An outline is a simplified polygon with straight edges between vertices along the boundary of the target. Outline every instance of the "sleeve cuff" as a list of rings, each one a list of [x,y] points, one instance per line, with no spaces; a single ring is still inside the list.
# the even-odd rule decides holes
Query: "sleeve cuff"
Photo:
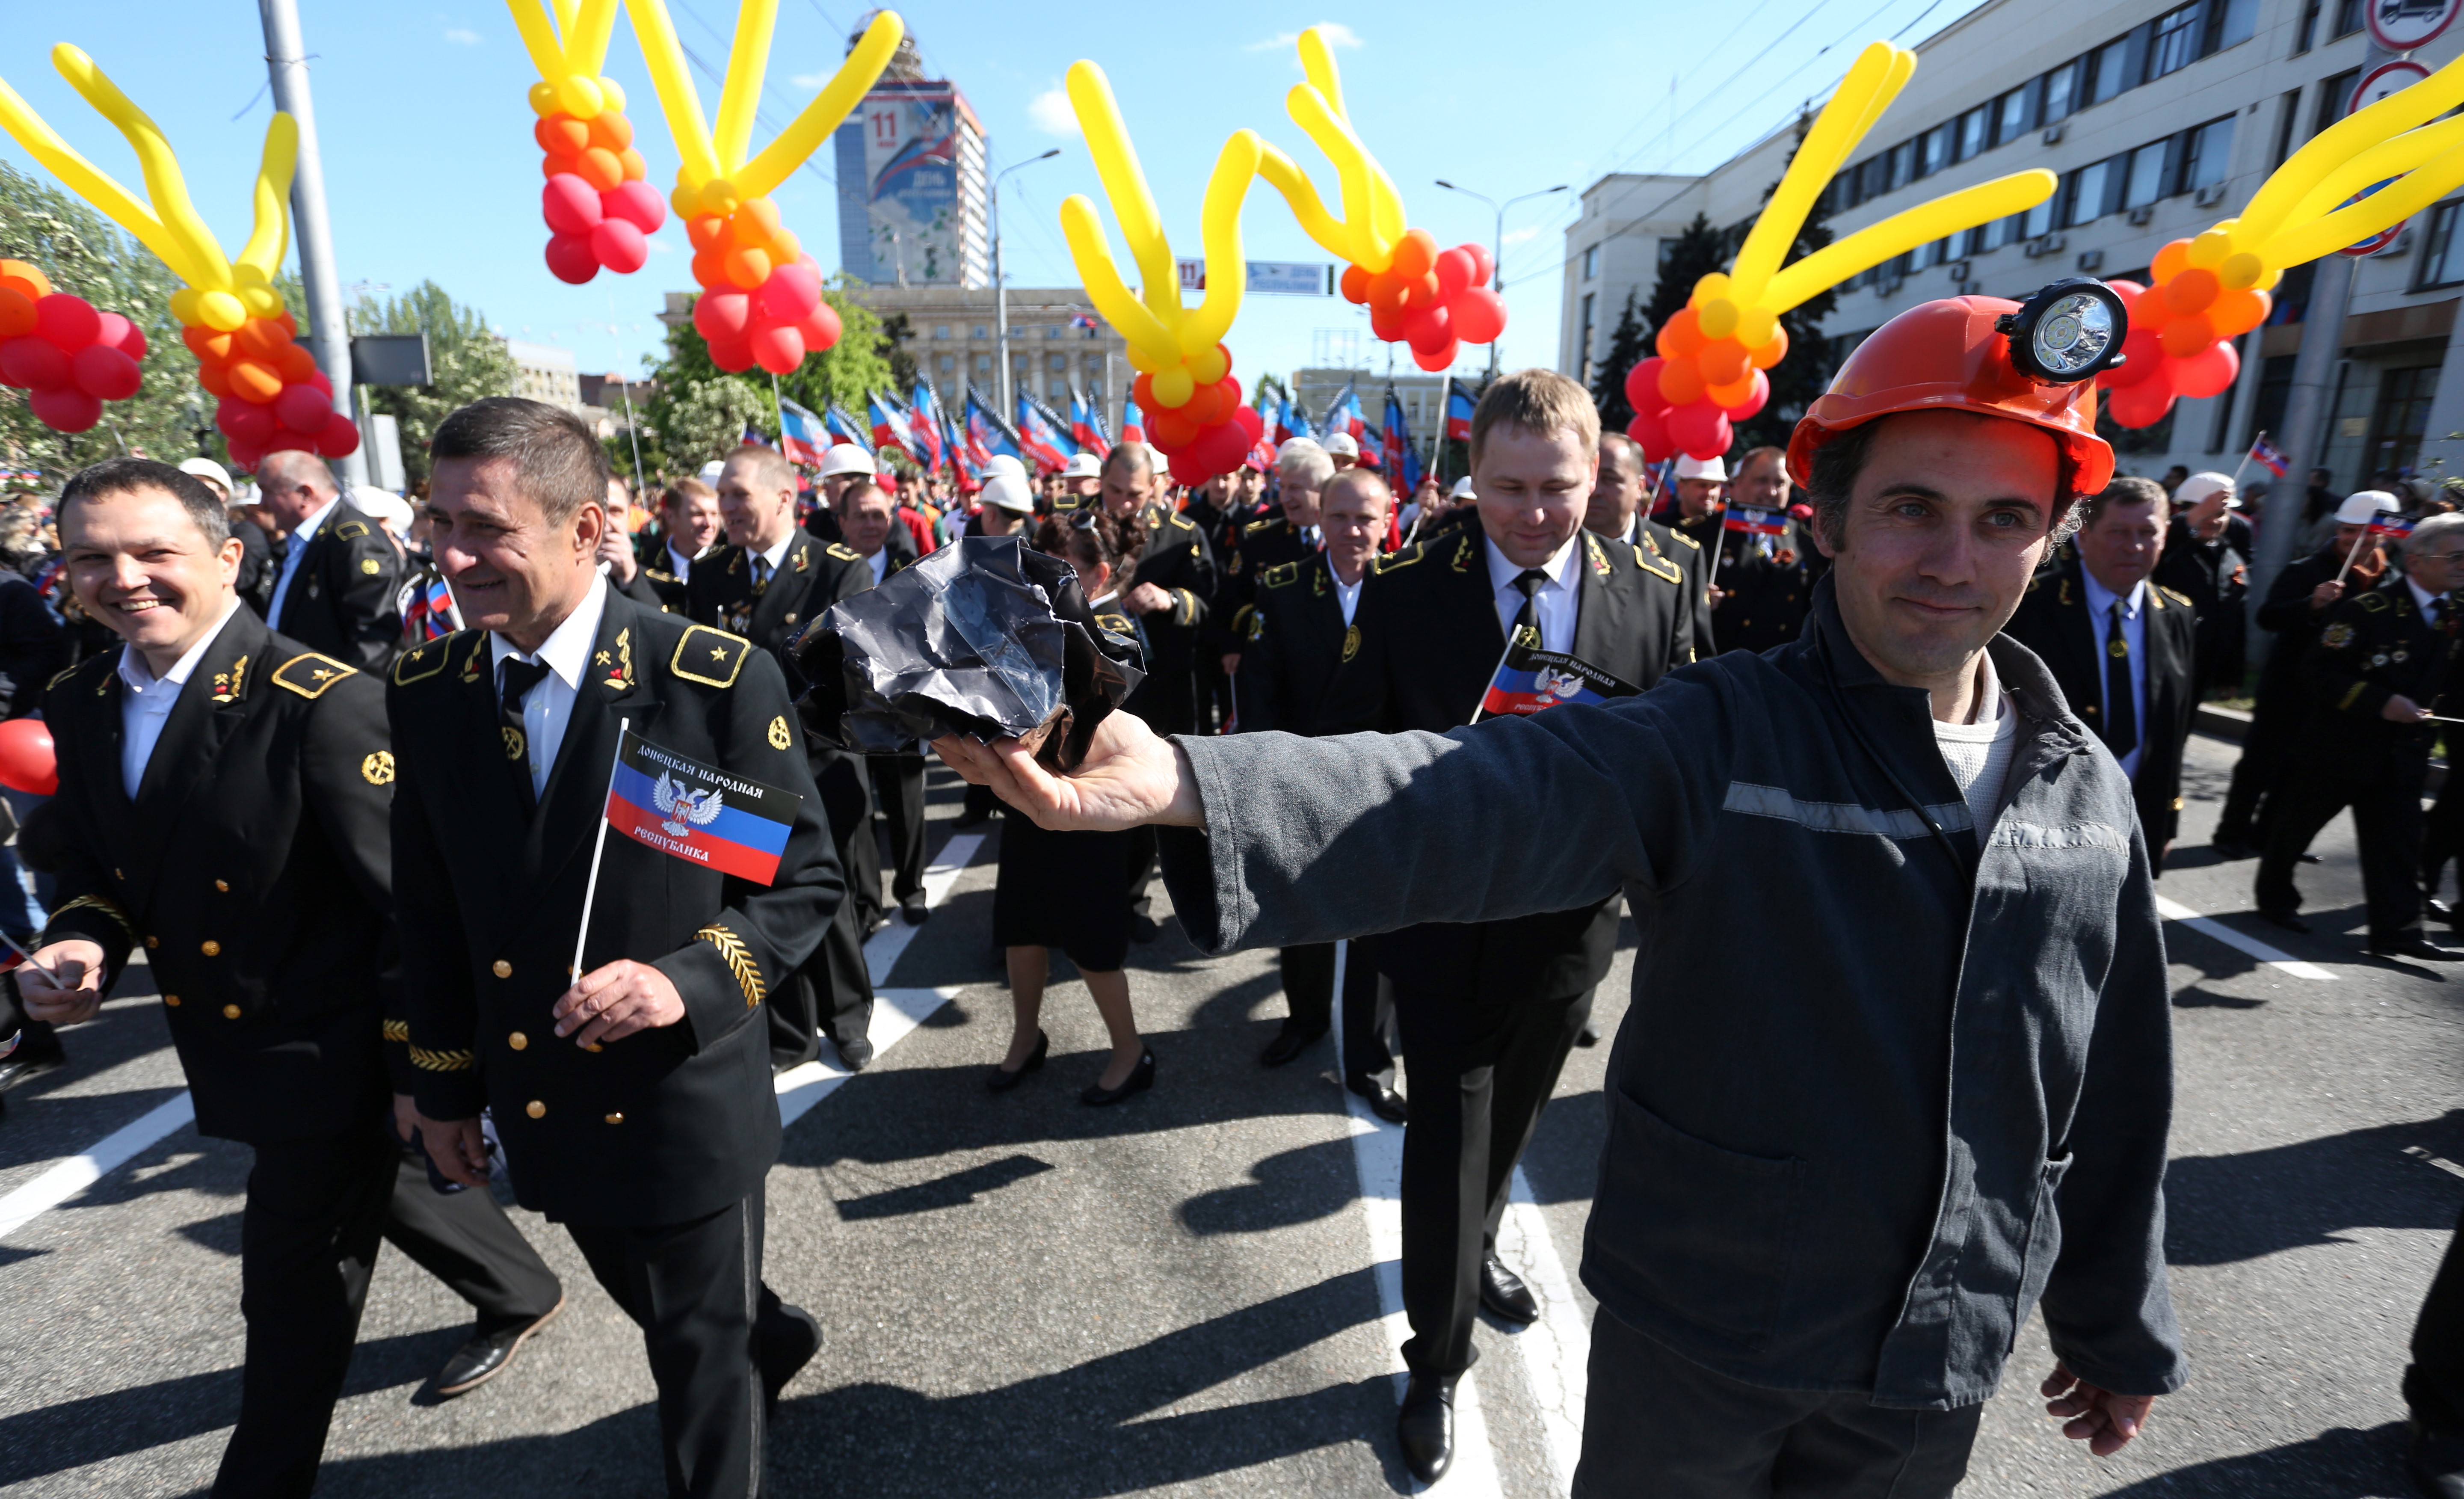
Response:
[[[715,921],[698,931],[693,943],[652,964],[671,978],[683,1001],[696,1053],[705,1049],[754,1016],[770,998],[770,977],[764,973],[747,943],[724,921]]]

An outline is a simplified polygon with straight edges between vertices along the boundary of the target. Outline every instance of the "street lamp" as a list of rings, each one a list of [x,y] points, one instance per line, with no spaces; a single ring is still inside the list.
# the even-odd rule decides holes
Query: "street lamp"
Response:
[[[999,189],[1001,179],[1022,168],[1058,156],[1061,148],[1055,147],[998,172],[991,183],[990,199],[994,247],[994,276],[996,286],[996,333],[998,370],[998,397],[1002,421],[1012,420],[1011,365],[1007,346],[1006,295],[999,202]]]
[[[1507,210],[1521,202],[1569,190],[1569,185],[1559,185],[1508,199],[1502,205],[1486,196],[1439,178],[1435,186],[1473,197],[1492,207],[1495,217],[1492,256],[1492,290],[1503,293],[1502,255],[1503,223]],[[1499,356],[1496,343],[1492,340],[1489,369],[1490,379],[1495,379],[1499,368]]]

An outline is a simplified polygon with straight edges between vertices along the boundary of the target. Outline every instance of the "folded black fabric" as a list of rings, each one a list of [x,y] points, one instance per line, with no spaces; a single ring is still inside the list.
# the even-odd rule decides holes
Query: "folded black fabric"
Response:
[[[1102,718],[1119,706],[1144,676],[1136,643],[1099,628],[1072,567],[1010,537],[962,539],[833,606],[789,645],[789,655],[807,686],[797,703],[808,732],[851,750],[885,754],[947,735],[963,734],[981,741],[1016,736],[1055,771],[1075,767]]]

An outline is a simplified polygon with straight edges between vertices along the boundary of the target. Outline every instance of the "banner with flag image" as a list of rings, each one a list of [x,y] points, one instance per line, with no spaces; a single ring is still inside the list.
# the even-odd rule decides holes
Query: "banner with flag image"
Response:
[[[1731,505],[1727,508],[1723,524],[1724,530],[1758,536],[1779,536],[1787,534],[1788,518],[1784,513]]]
[[[1410,438],[1404,408],[1395,388],[1391,385],[1386,394],[1381,445],[1384,458],[1383,473],[1390,487],[1398,497],[1397,505],[1416,489],[1420,479],[1421,466],[1418,452]]]
[[[2270,441],[2266,433],[2262,432],[2257,435],[2249,452],[2248,458],[2268,469],[2274,476],[2281,477],[2288,472],[2290,459]]]
[[[993,456],[1004,454],[1025,461],[1017,435],[1000,417],[992,403],[970,382],[967,388],[962,429],[967,449],[980,469]]]
[[[942,467],[944,455],[936,413],[940,407],[937,390],[929,380],[919,380],[910,416],[910,428],[915,438],[915,445],[911,451],[918,463],[929,474],[937,474]]]
[[[869,413],[871,430],[871,446],[877,451],[895,449],[903,452],[909,452],[909,444],[913,441],[904,406],[893,396],[875,391],[868,394]]]
[[[1125,394],[1121,430],[1119,441],[1145,444],[1146,438],[1142,416],[1133,395]]]
[[[1476,403],[1471,393],[1460,386],[1451,386],[1447,397],[1444,420],[1444,437],[1448,440],[1469,441]]]
[[[2366,528],[2366,535],[2401,539],[2409,536],[2414,528],[2415,519],[2393,513],[2383,512],[2373,517]]]
[[[1111,445],[1105,430],[1101,413],[1074,385],[1070,388],[1070,436],[1080,450],[1094,453],[1099,459],[1108,455]]]
[[[616,830],[654,849],[734,877],[768,886],[774,881],[802,800],[799,794],[699,763],[651,743],[628,729],[623,735],[606,802],[605,819]]]
[[[828,404],[824,412],[825,428],[832,445],[847,444],[869,449],[870,445],[869,432],[834,400]]]
[[[1640,690],[1572,654],[1542,650],[1537,630],[1526,626],[1515,629],[1473,720],[1488,717],[1533,715],[1553,707],[1573,703],[1595,705],[1617,697],[1637,694]]]
[[[818,466],[824,450],[832,443],[822,417],[796,403],[782,398],[778,402],[781,419],[781,452],[792,462]]]
[[[1059,415],[1031,393],[1021,388],[1017,393],[1016,426],[1024,460],[1047,470],[1056,471],[1066,466],[1076,446],[1064,432],[1065,425]]]

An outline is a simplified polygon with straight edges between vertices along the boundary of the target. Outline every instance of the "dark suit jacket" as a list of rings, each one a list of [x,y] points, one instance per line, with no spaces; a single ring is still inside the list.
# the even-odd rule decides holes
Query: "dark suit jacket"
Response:
[[[2141,755],[2132,783],[2134,801],[2152,863],[2175,834],[2179,815],[2182,757],[2196,704],[2196,615],[2187,596],[2151,583],[2146,590],[2145,691],[2146,714],[2139,726]],[[2093,730],[2101,729],[2105,659],[2098,650],[2078,558],[2065,556],[2055,571],[2035,579],[2005,631],[2034,651],[2051,672],[2073,712]]]
[[[205,1135],[259,1144],[374,1125],[387,1091],[380,1033],[400,981],[391,911],[387,814],[395,774],[379,680],[272,632],[245,606],[232,614],[180,693],[132,803],[121,783],[122,693],[117,649],[93,657],[51,685],[45,716],[57,743],[61,783],[52,815],[60,847],[59,900],[45,938],[81,936],[101,943],[113,981],[142,940]]]
[[[1335,578],[1321,555],[1269,568],[1257,578],[1257,598],[1248,614],[1248,632],[1235,682],[1239,728],[1243,731],[1278,730],[1307,736],[1318,733],[1320,707],[1342,663],[1357,650],[1359,637],[1343,620]]]
[[[401,773],[393,812],[395,887],[407,941],[404,989],[419,1104],[430,1118],[468,1118],[492,1106],[521,1204],[569,1222],[632,1225],[681,1223],[738,1201],[759,1183],[776,1156],[781,1131],[759,1006],[807,957],[846,892],[778,664],[741,638],[645,607],[610,589],[588,670],[536,813],[527,817],[501,742],[487,635],[467,630],[408,651],[395,667],[389,703]],[[801,796],[775,882],[766,887],[693,865],[615,833],[605,839],[583,970],[626,958],[658,966],[684,999],[683,1020],[585,1051],[554,1034],[550,1011],[564,992],[622,718],[652,744],[704,764]]]
[[[365,670],[380,669],[392,657],[402,628],[397,605],[403,563],[374,521],[344,502],[338,503],[308,540],[306,552],[284,597],[282,615],[274,623],[281,635]]]
[[[2198,672],[2201,694],[2224,689],[2238,696],[2245,673],[2247,566],[2255,543],[2252,528],[2239,516],[2228,515],[2218,537],[2211,542],[2196,539],[2184,517],[2176,514],[2168,525],[2165,549],[2150,577],[2190,600],[2197,618]]]
[[[1507,648],[1489,580],[1485,533],[1474,523],[1378,559],[1354,616],[1358,646],[1339,668],[1317,717],[1320,734],[1452,730],[1469,723]],[[1369,939],[1377,965],[1400,986],[1433,996],[1500,1003],[1571,998],[1600,981],[1613,955],[1617,930],[1616,891],[1603,890],[1598,900],[1576,910],[1471,925],[1424,925]],[[1694,658],[1695,590],[1683,570],[1644,547],[1610,541],[1584,532],[1573,654],[1643,690]]]
[[[1796,639],[1810,614],[1814,577],[1811,563],[1818,555],[1813,543],[1810,527],[1789,518],[1785,533],[1773,539],[1775,550],[1793,554],[1788,563],[1764,556],[1755,535],[1727,531],[1725,511],[1678,524],[1672,531],[1696,544],[1704,558],[1706,582],[1727,595],[1711,613],[1722,650],[1760,652]],[[1721,557],[1714,576],[1707,563],[1715,544]]]
[[[1196,664],[1199,639],[1216,591],[1216,565],[1202,531],[1176,510],[1159,504],[1149,506],[1141,517],[1149,537],[1131,581],[1133,584],[1152,584],[1173,595],[1173,608],[1141,617],[1150,652],[1148,667],[1151,674],[1191,671]]]
[[[6,718],[25,716],[41,707],[46,685],[64,667],[70,643],[63,626],[31,581],[15,572],[0,570],[0,677],[6,677]]]

